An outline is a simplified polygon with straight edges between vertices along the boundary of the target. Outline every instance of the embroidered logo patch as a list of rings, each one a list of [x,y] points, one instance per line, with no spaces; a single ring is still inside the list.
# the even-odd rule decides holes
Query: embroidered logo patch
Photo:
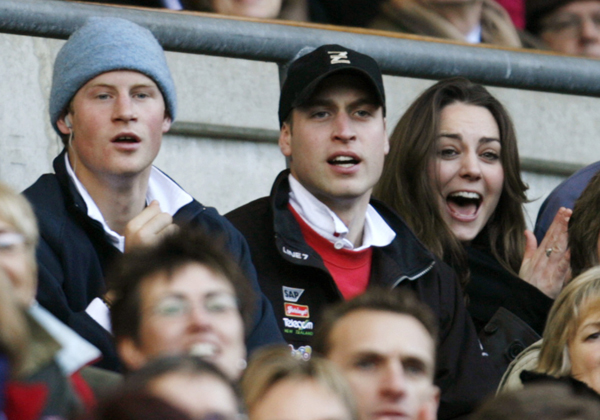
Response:
[[[308,319],[302,320],[291,319],[286,317],[283,318],[284,327],[283,331],[285,334],[289,334],[305,336],[314,336],[314,326],[313,322]]]
[[[284,324],[286,328],[293,328],[301,330],[312,330],[314,327],[314,323],[309,320],[302,321],[289,319],[287,318],[283,318]]]
[[[286,286],[282,286],[283,298],[285,301],[297,303],[304,291],[304,289],[288,287]]]
[[[289,303],[284,303],[285,311],[286,316],[300,318],[309,318],[309,307],[305,305],[297,305]]]
[[[350,64],[350,60],[348,58],[348,52],[346,51],[327,51],[330,56],[331,60],[331,64],[341,64],[343,63]]]
[[[282,252],[287,255],[291,257],[296,259],[307,260],[309,256],[308,254],[302,253],[297,251],[293,251],[289,249],[284,246],[283,248],[282,246]]]

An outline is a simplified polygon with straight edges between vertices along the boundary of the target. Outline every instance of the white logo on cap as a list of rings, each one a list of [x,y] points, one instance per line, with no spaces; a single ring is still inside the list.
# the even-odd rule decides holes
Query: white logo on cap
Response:
[[[350,64],[350,60],[348,58],[348,52],[346,51],[327,51],[330,56],[331,60],[331,64],[341,64],[343,63]]]

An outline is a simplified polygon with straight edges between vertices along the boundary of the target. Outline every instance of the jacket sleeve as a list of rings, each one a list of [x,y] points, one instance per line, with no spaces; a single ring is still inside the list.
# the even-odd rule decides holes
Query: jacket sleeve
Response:
[[[487,249],[470,246],[467,249],[471,279],[466,288],[466,292],[470,298],[468,309],[474,322],[484,349],[489,355],[496,380],[500,379],[513,359],[525,348],[541,338],[547,316],[554,301],[532,285],[507,271],[491,254]]]
[[[540,208],[535,225],[534,231],[538,244],[542,241],[548,230],[554,218],[560,207],[573,208],[575,202],[582,190],[579,190],[577,196],[571,197],[573,194],[569,191],[565,191],[561,185],[554,190],[546,199]]]
[[[441,397],[438,418],[442,420],[459,418],[473,411],[482,400],[491,395],[495,388],[490,362],[483,352],[473,324],[465,306],[463,294],[453,271],[443,263],[439,262],[438,267],[434,275],[438,277],[436,282],[439,288],[437,292],[440,325],[436,377],[436,384],[440,387]]]
[[[573,209],[575,203],[592,178],[600,169],[600,162],[596,162],[580,170],[565,180],[553,190],[540,207],[535,226],[534,232],[539,245],[544,237],[560,207],[564,207]]]
[[[85,294],[72,294],[76,297],[75,302],[70,302],[66,292],[85,288],[81,282],[67,282],[63,265],[68,263],[62,262],[58,256],[57,250],[53,250],[45,239],[41,237],[37,251],[38,273],[38,284],[37,299],[39,303],[76,332],[99,349],[104,357],[98,362],[96,366],[115,371],[119,371],[121,367],[112,338],[112,335],[86,313]],[[76,253],[75,247],[73,246],[71,260],[80,261],[87,258],[83,253]],[[68,252],[63,248],[62,252]]]

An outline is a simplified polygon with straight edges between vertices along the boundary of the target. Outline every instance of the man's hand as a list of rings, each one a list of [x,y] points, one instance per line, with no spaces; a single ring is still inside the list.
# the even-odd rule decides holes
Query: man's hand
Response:
[[[537,288],[550,298],[555,299],[570,278],[570,252],[568,248],[568,223],[573,211],[566,208],[560,208],[539,247],[535,237],[531,231],[525,231],[526,241],[526,247],[522,264],[519,274],[521,278]]]
[[[125,253],[139,246],[148,246],[156,243],[165,236],[176,232],[178,226],[173,223],[173,219],[171,215],[161,211],[158,201],[154,200],[139,214],[128,223],[125,229]]]

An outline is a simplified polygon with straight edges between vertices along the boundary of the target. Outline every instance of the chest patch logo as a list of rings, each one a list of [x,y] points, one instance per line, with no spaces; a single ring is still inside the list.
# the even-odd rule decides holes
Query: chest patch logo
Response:
[[[288,319],[289,318],[283,318],[285,328],[291,328],[296,329],[301,331],[308,330],[313,330],[314,328],[314,323],[309,320],[308,319],[303,321]]]
[[[288,287],[286,286],[282,286],[283,298],[285,301],[297,303],[304,291],[304,289]]]
[[[285,311],[286,316],[298,318],[309,318],[309,307],[305,305],[297,305],[289,303],[284,303]]]
[[[349,59],[348,58],[348,52],[346,51],[327,51],[330,56],[331,60],[331,64],[340,64],[344,63],[349,64],[351,63]]]
[[[297,251],[293,251],[289,249],[284,246],[283,248],[282,246],[282,252],[287,255],[291,257],[296,259],[307,260],[309,256],[308,254],[302,253]]]

